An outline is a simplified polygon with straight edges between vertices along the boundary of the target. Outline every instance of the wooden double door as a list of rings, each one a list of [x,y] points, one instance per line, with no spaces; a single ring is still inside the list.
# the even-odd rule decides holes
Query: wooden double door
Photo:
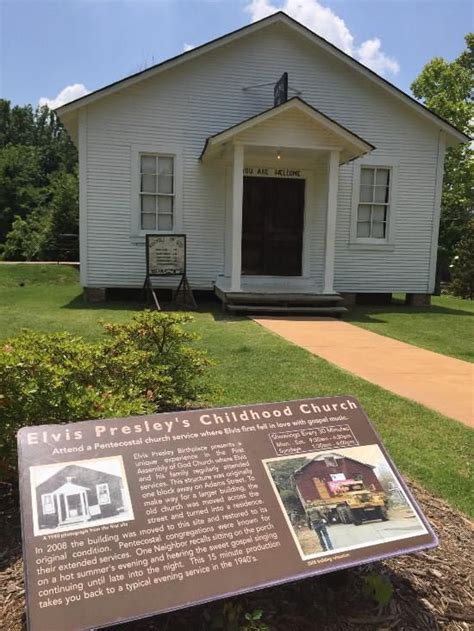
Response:
[[[264,177],[244,177],[243,196],[242,239],[242,275],[302,276],[302,251],[303,237],[305,180],[295,179]]]

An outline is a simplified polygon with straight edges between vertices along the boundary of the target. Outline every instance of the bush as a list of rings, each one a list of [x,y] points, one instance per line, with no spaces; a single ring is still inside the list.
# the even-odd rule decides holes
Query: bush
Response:
[[[467,298],[472,300],[474,297],[474,219],[471,219],[467,225],[463,236],[456,249],[456,254],[450,267],[452,280],[450,288],[453,294],[462,298]]]
[[[4,260],[20,261],[43,260],[66,260],[77,261],[79,256],[78,245],[78,184],[77,171],[72,173],[58,172],[49,178],[48,194],[44,194],[41,202],[38,207],[30,211],[25,218],[16,215],[10,229],[6,236],[2,252]]]
[[[145,311],[137,315],[127,324],[104,324],[106,336],[99,343],[89,343],[68,333],[42,334],[28,330],[9,340],[0,350],[0,459],[14,473],[16,460],[16,432],[21,426],[75,421],[108,417],[136,415],[191,407],[201,404],[209,392],[204,376],[209,362],[205,353],[194,348],[191,343],[195,336],[182,327],[193,318],[188,315]]]
[[[47,214],[41,210],[34,210],[28,215],[26,219],[16,216],[6,237],[3,249],[3,259],[13,261],[30,261],[40,259],[44,241],[49,228],[50,221]]]

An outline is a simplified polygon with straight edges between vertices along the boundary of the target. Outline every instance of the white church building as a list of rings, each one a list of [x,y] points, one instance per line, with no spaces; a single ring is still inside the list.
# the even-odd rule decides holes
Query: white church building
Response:
[[[145,275],[145,234],[185,234],[187,243],[187,275],[193,290],[213,290],[230,310],[253,310],[274,307],[292,311],[341,311],[344,297],[348,303],[358,294],[388,294],[404,291],[413,305],[425,303],[434,289],[444,156],[446,148],[470,140],[460,131],[360,63],[285,14],[280,12],[96,91],[58,108],[57,113],[79,149],[80,195],[80,280],[90,298],[104,297],[108,288],[141,288]],[[175,278],[154,278],[155,287],[175,287]]]

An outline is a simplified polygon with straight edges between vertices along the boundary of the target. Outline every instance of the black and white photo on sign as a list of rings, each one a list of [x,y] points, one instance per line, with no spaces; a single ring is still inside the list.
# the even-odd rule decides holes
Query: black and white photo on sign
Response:
[[[121,455],[90,460],[67,462],[30,467],[30,475],[33,523],[35,536],[130,520],[134,518],[126,476]]]
[[[427,531],[393,472],[391,466],[377,444],[274,458],[262,461],[287,522],[292,536],[303,559],[307,559],[342,551],[361,548],[422,535]]]

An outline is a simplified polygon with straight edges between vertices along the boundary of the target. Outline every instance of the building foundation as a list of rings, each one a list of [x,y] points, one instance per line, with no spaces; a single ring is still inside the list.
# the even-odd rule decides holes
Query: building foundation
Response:
[[[85,287],[83,294],[85,301],[91,303],[98,303],[106,301],[106,288],[92,287]]]
[[[407,293],[405,299],[405,304],[409,306],[418,307],[426,307],[431,305],[431,294],[423,293]]]

